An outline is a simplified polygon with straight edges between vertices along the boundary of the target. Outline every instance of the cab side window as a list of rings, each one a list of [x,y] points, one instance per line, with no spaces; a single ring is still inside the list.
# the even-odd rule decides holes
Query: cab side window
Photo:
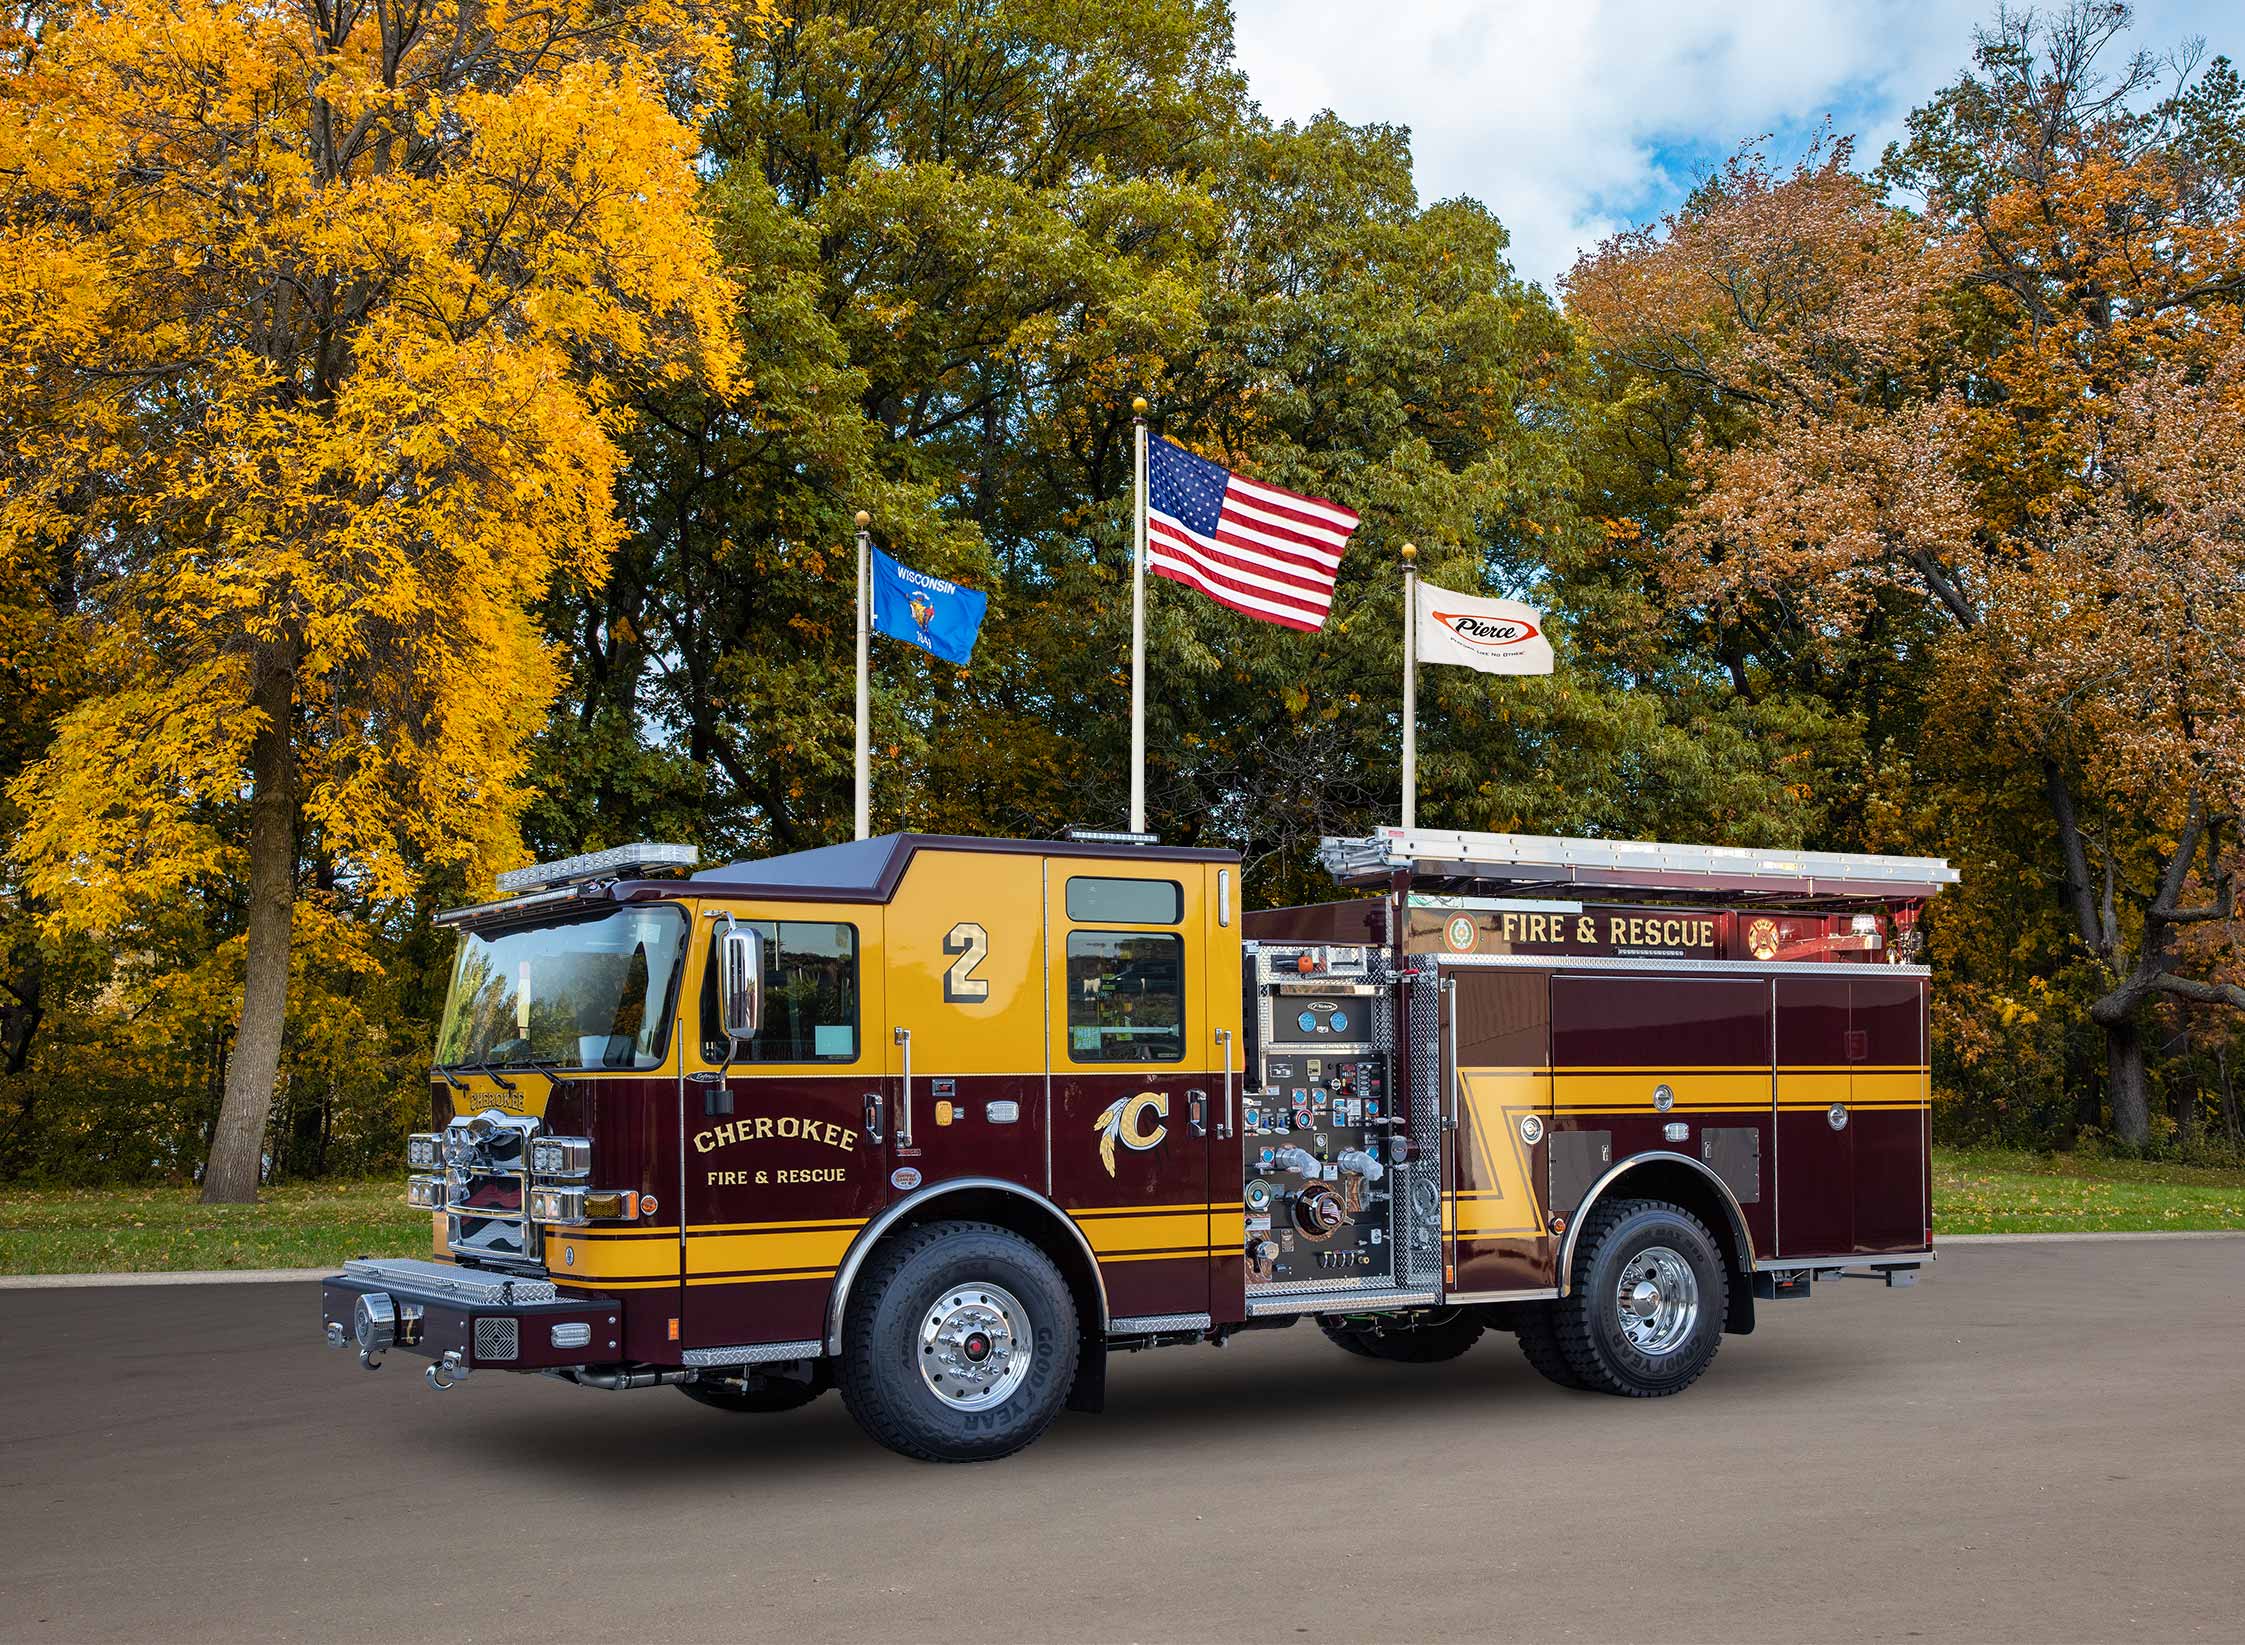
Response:
[[[823,922],[743,921],[761,937],[763,952],[763,1020],[758,1036],[733,1050],[735,1063],[853,1062],[858,1055],[859,1014],[857,931],[853,925]],[[723,1063],[727,1049],[716,1001],[715,933],[705,962],[700,1009],[702,1053],[706,1062]]]
[[[1068,1055],[1075,1063],[1177,1062],[1183,1058],[1185,994],[1182,937],[1165,933],[1112,930],[1074,930],[1066,938]],[[1176,925],[1183,919],[1183,890],[1178,881],[1079,876],[1067,880],[1063,903],[1070,922],[1123,925]]]

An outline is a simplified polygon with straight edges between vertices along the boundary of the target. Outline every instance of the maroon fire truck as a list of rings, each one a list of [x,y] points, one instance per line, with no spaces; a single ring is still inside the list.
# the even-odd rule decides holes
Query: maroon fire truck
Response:
[[[835,1387],[875,1439],[923,1459],[994,1458],[1033,1441],[1064,1407],[1098,1409],[1112,1351],[1207,1342],[1307,1319],[1347,1353],[1396,1362],[1449,1360],[1490,1330],[1511,1333],[1537,1371],[1568,1388],[1639,1397],[1681,1392],[1767,1301],[1808,1297],[1816,1280],[1856,1274],[1908,1285],[1931,1257],[1927,992],[1920,915],[1954,872],[1941,860],[1389,829],[1322,847],[1343,896],[1312,906],[1245,912],[1236,855],[1114,835],[1011,841],[901,834],[695,872],[690,848],[645,844],[502,875],[500,900],[445,914],[460,943],[431,1078],[432,1130],[410,1138],[408,1201],[431,1212],[430,1257],[356,1259],[322,1285],[325,1336],[373,1369],[392,1351],[420,1355],[435,1388],[490,1370],[539,1372],[598,1390],[669,1385],[724,1413],[784,1412]]]

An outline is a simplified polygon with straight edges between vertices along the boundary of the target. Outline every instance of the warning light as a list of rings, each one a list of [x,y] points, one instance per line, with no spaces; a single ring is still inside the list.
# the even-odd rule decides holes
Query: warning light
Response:
[[[1305,976],[1314,973],[1318,968],[1318,962],[1316,957],[1313,953],[1305,951],[1299,955],[1296,962],[1298,973]]]
[[[668,1340],[674,1342],[679,1341],[679,1318],[671,1317],[668,1321],[667,1332]]]

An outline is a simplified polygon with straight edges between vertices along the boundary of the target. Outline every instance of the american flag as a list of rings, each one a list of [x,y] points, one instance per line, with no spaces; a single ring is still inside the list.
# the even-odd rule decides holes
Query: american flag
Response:
[[[1192,586],[1219,603],[1255,618],[1304,631],[1320,630],[1330,606],[1343,551],[1360,517],[1334,503],[1255,482],[1159,437],[1148,452],[1147,565],[1155,574]]]

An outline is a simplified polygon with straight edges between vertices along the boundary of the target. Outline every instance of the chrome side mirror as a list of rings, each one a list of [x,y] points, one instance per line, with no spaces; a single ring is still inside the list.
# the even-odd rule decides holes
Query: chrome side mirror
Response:
[[[753,1039],[760,1029],[762,998],[762,945],[759,933],[728,918],[718,934],[718,999],[720,1020],[726,1037],[736,1044]]]

